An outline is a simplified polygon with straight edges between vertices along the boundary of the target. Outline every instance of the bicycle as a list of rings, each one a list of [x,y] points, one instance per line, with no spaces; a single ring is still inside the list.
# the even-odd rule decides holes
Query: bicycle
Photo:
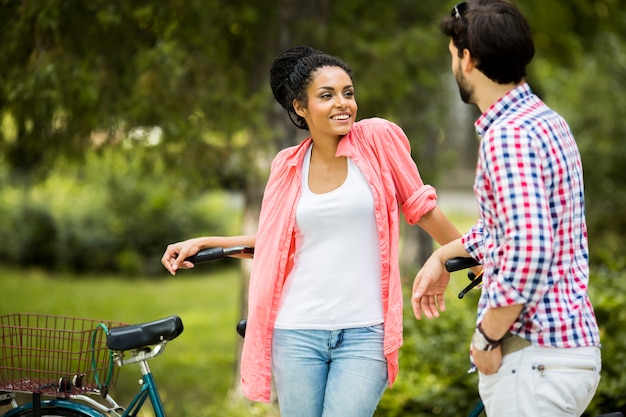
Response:
[[[478,266],[480,265],[477,261],[472,258],[462,257],[456,257],[446,261],[445,267],[448,272],[453,272]],[[461,299],[471,290],[475,288],[479,288],[482,283],[482,270],[479,274],[475,274],[471,271],[468,271],[468,276],[470,283],[458,293],[458,298]],[[467,417],[478,417],[484,414],[484,406],[481,399],[479,398],[478,402]],[[624,414],[620,412],[611,412],[597,415],[596,417],[624,417]]]
[[[180,335],[184,327],[179,316],[171,316],[158,320],[132,325],[122,323],[70,317],[19,313],[0,316],[0,405],[10,405],[11,409],[1,417],[135,417],[148,399],[152,406],[155,417],[165,417],[165,412],[153,377],[147,361],[163,353],[166,344]],[[119,368],[130,364],[138,364],[142,375],[139,390],[127,408],[120,406],[108,393],[115,384]],[[16,398],[19,393],[32,395],[32,400],[20,405]]]

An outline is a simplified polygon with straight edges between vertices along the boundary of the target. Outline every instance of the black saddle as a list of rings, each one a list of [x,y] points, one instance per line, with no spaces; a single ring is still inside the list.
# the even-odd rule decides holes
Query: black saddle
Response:
[[[164,341],[171,341],[181,334],[184,328],[182,321],[179,316],[171,316],[162,319],[145,323],[113,328],[110,329],[107,335],[107,345],[109,349],[116,351],[122,351],[136,349],[154,345]]]

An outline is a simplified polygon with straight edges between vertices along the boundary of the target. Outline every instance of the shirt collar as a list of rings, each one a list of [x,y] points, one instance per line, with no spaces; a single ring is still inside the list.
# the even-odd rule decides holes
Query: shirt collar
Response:
[[[303,140],[300,144],[295,146],[294,151],[287,158],[286,165],[296,167],[300,165],[306,153],[312,142],[312,138],[308,137],[307,139]],[[345,156],[349,158],[355,155],[354,154],[353,136],[355,133],[354,125],[353,128],[347,135],[340,139],[336,156]]]
[[[312,141],[310,137],[301,142],[301,143],[293,147],[293,151],[288,154],[285,161],[286,165],[293,167],[297,167],[301,164],[306,152]]]
[[[511,90],[494,103],[490,108],[477,119],[474,125],[477,133],[482,137],[492,124],[506,112],[510,111],[510,109],[517,107],[528,97],[533,94],[530,87],[527,83],[523,83]]]

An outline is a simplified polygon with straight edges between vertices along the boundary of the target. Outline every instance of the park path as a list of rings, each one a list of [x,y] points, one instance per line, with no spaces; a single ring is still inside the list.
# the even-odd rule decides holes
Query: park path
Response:
[[[457,213],[478,216],[477,204],[471,186],[466,190],[442,188],[437,189],[438,201],[438,206],[447,214]]]

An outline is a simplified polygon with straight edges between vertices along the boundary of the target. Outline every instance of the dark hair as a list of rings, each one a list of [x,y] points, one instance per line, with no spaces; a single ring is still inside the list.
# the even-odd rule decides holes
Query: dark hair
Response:
[[[327,54],[308,46],[297,46],[285,51],[275,59],[270,71],[270,84],[275,99],[287,112],[290,119],[295,126],[304,130],[308,130],[308,126],[305,120],[295,112],[293,105],[293,99],[305,104],[307,100],[306,89],[311,82],[315,71],[322,67],[331,66],[342,68],[352,78],[351,70],[343,61],[336,57]]]
[[[447,36],[451,38],[461,57],[464,49],[468,50],[476,61],[476,67],[490,79],[500,84],[519,83],[526,75],[526,67],[531,61],[534,55],[535,49],[529,24],[517,7],[505,0],[470,0],[463,4],[457,5],[450,16],[443,19],[440,23],[440,29]]]

